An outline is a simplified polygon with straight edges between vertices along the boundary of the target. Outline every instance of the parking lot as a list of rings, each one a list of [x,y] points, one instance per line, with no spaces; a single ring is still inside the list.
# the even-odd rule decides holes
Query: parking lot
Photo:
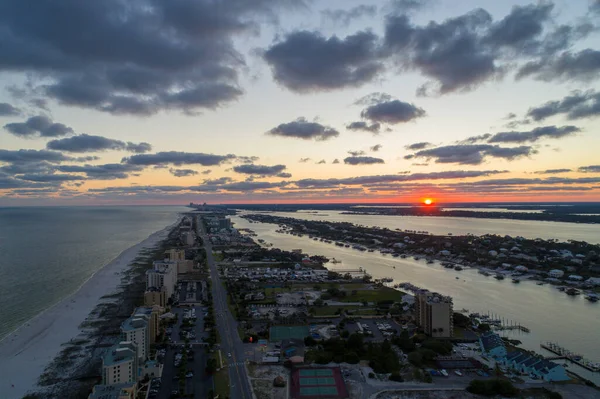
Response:
[[[178,296],[179,304],[192,303],[199,303],[207,299],[207,294],[205,291],[206,288],[204,282],[196,281],[180,281],[178,284]]]
[[[366,340],[383,341],[401,333],[402,327],[393,320],[381,318],[383,319],[360,319],[353,321],[346,321],[346,328],[351,334],[355,333],[362,334]]]
[[[178,369],[185,350],[188,356],[184,386],[185,392],[177,392],[177,394],[193,394],[193,398],[206,398],[212,386],[211,377],[205,374],[207,356],[205,347],[202,343],[204,338],[209,335],[204,330],[204,315],[207,309],[201,306],[185,307],[180,306],[172,308],[172,312],[178,316],[177,323],[166,330],[169,343],[165,348],[158,349],[157,354],[164,365],[161,383],[155,396],[149,397],[159,399],[179,396],[172,396],[179,388]],[[189,347],[185,346],[185,336],[189,337]],[[184,326],[184,320],[188,320],[188,325]]]

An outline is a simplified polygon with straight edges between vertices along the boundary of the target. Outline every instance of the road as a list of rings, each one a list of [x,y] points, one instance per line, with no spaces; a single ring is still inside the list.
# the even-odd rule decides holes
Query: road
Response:
[[[221,282],[214,258],[212,254],[212,246],[200,219],[198,225],[200,235],[203,241],[206,252],[207,260],[210,269],[212,285],[213,304],[217,327],[221,339],[220,346],[222,350],[225,362],[229,371],[230,389],[230,399],[252,399],[253,395],[246,370],[244,347],[237,330],[237,323],[230,311],[227,305],[227,293]],[[230,352],[231,357],[227,357]]]

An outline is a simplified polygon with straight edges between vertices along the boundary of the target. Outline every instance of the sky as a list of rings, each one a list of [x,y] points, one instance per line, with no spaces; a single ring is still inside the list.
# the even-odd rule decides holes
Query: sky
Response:
[[[76,0],[4,0],[0,6],[0,206],[51,205],[230,203],[417,202],[429,197],[438,202],[600,201],[600,0],[513,1],[429,0],[158,0],[83,2]]]

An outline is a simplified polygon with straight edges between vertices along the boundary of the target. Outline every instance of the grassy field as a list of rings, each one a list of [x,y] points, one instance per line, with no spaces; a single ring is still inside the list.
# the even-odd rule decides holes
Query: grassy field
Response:
[[[365,301],[370,302],[374,302],[392,300],[397,302],[401,302],[402,297],[406,294],[402,292],[389,287],[382,287],[372,290],[357,290],[355,295],[350,294],[345,297],[340,299],[340,301],[345,302],[361,302]]]
[[[308,290],[313,291],[315,286],[318,286],[320,290],[323,290],[331,287],[333,283],[299,283],[297,284],[292,284],[290,288],[284,288],[280,287],[272,288],[264,288],[266,296],[273,296],[278,293],[287,292]],[[361,283],[351,283],[343,284],[345,283],[337,284],[337,283],[333,285],[339,289],[350,290],[359,290],[365,288],[365,284]]]

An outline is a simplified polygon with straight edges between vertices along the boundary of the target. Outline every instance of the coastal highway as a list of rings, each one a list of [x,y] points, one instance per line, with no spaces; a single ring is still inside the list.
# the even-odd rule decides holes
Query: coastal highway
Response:
[[[211,273],[213,302],[217,328],[221,339],[220,346],[223,356],[223,360],[224,366],[229,370],[230,396],[231,399],[252,399],[253,395],[247,374],[245,362],[245,356],[243,344],[238,334],[237,327],[237,323],[230,311],[227,305],[227,294],[225,289],[221,282],[212,252],[212,248],[200,217],[198,223],[198,233],[202,238],[206,252],[208,265]],[[231,357],[227,356],[231,353]]]

